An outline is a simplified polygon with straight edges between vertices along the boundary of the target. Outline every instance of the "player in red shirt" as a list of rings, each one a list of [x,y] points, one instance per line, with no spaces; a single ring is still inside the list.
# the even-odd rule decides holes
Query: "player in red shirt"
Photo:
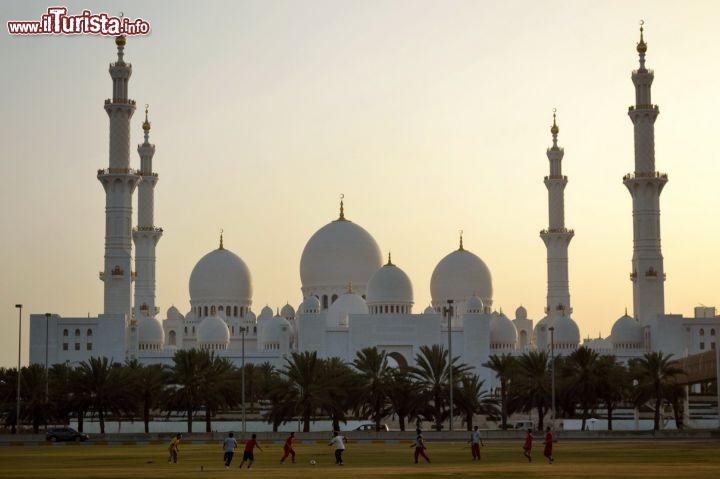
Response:
[[[251,469],[254,459],[254,455],[253,451],[255,447],[262,451],[262,449],[256,439],[256,434],[252,434],[251,439],[246,442],[242,461],[239,466],[240,469],[247,460],[248,462],[248,469]]]
[[[296,463],[295,458],[296,453],[293,447],[294,437],[294,432],[290,432],[290,434],[286,440],[284,446],[283,445],[284,454],[279,463],[283,463],[285,459],[291,455],[292,463]]]
[[[531,454],[533,438],[532,433],[532,429],[528,428],[527,433],[523,447],[523,454],[528,460],[528,462],[532,462],[532,458]]]
[[[552,454],[553,446],[553,442],[554,438],[549,425],[546,429],[546,433],[544,443],[544,455],[548,460],[551,465],[554,461]]]

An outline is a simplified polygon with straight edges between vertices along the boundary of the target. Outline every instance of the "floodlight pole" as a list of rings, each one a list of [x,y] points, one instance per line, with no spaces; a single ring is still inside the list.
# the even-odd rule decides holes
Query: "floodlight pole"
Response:
[[[246,429],[246,421],[245,398],[245,338],[246,328],[241,326],[240,331],[242,336],[241,355],[241,400],[242,422],[242,428],[243,438],[245,437]]]
[[[551,365],[551,419],[553,430],[555,427],[555,419],[556,415],[555,410],[555,367],[554,344],[554,327],[552,326],[548,328],[550,332],[550,343],[551,359],[550,357]]]
[[[20,432],[19,431],[20,423],[20,409],[21,387],[21,348],[22,340],[21,342],[22,332],[22,312],[23,304],[16,304],[15,306],[19,311],[19,319],[18,342],[18,353],[17,376],[17,385],[16,408],[16,433]]]
[[[448,335],[448,358],[449,380],[449,430],[453,432],[453,419],[454,415],[453,404],[453,388],[454,390],[452,359],[452,341],[451,337],[452,329],[453,304],[454,300],[447,299],[448,306],[443,309],[447,317]]]

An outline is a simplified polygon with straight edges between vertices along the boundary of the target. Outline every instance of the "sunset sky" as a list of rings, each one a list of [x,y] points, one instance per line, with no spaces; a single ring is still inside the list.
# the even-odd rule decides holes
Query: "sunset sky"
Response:
[[[656,168],[670,176],[661,198],[661,227],[666,276],[665,312],[691,315],[695,305],[720,306],[719,270],[720,197],[718,193],[720,112],[719,2],[654,0],[593,2],[573,0],[448,1],[276,1],[63,2],[71,15],[87,10],[147,20],[152,28],[148,36],[128,38],[124,58],[134,66],[129,91],[139,106],[132,122],[132,166],[140,167],[135,145],[142,142],[142,105],[150,104],[151,140],[157,147],[153,165],[161,180],[155,189],[155,224],[165,230],[157,249],[157,303],[163,313],[173,304],[184,313],[189,309],[188,279],[195,262],[216,246],[224,229],[224,245],[245,260],[254,278],[253,311],[301,303],[299,264],[303,247],[314,232],[338,216],[340,194],[344,194],[345,216],[365,228],[413,281],[416,313],[430,304],[430,275],[441,258],[458,247],[459,229],[464,231],[464,247],[483,259],[493,275],[494,307],[512,317],[521,304],[535,322],[543,317],[546,293],[546,250],[538,232],[549,225],[546,186],[553,107],[557,108],[560,146],[564,147],[566,226],[576,232],[569,249],[571,304],[583,338],[608,335],[615,320],[631,307],[632,203],[621,177],[634,169],[633,128],[626,109],[635,102],[630,72],[638,67],[639,20],[644,19],[648,69],[654,69],[653,100],[661,109],[655,128]],[[107,63],[117,60],[114,39],[97,35],[8,35],[6,21],[38,20],[53,3],[2,1],[0,152],[3,186],[0,190],[0,366],[14,367],[17,361],[18,303],[23,303],[23,364],[28,356],[28,314],[49,312],[67,316],[94,316],[102,312],[105,195],[95,173],[108,165],[108,120],[102,104],[112,93]]]

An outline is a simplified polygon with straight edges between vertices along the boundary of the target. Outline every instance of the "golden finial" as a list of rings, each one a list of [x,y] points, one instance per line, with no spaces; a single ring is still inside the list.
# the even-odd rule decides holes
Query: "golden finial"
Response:
[[[115,37],[115,40],[116,46],[120,47],[124,47],[126,43],[126,38],[124,35],[120,35],[120,36]]]
[[[353,294],[352,283],[350,280],[348,283],[347,290],[347,294]]]
[[[627,307],[625,307],[625,316],[627,316]]]
[[[464,250],[463,243],[463,230],[459,230],[460,239],[459,244],[459,251],[463,251]]]
[[[142,126],[143,130],[147,132],[148,131],[150,130],[151,125],[148,119],[148,116],[149,104],[145,104],[145,121],[144,121]]]
[[[341,193],[340,196],[340,211],[339,220],[345,220],[344,213],[344,204],[343,202],[344,198],[344,194]]]
[[[644,41],[643,35],[644,29],[644,20],[640,20],[639,25],[640,23],[640,41],[637,45],[637,49],[638,53],[644,54],[645,53],[647,49],[647,45]]]
[[[391,254],[389,251],[388,256],[388,261],[387,265],[389,266],[393,265],[392,261],[391,260]]]
[[[553,108],[553,124],[551,128],[551,134],[555,136],[556,135],[559,133],[559,128],[556,123],[556,113],[557,109],[555,108]]]
[[[220,240],[219,249],[224,249],[223,242],[223,234],[224,230],[222,229],[221,228]]]

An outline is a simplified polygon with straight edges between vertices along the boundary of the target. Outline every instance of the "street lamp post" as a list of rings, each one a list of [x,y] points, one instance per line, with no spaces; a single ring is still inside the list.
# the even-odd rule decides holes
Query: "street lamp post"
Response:
[[[450,413],[449,418],[449,430],[453,432],[453,419],[454,415],[453,406],[453,393],[454,385],[453,378],[452,355],[452,344],[451,333],[452,329],[453,301],[452,299],[447,299],[448,306],[444,308],[444,313],[446,314],[448,322],[448,358],[449,380],[449,409]]]
[[[45,313],[46,323],[46,333],[45,356],[45,399],[46,405],[49,401],[49,374],[48,363],[49,335],[49,319],[51,315],[50,313]]]
[[[22,304],[16,304],[15,306],[19,311],[19,319],[18,342],[18,354],[17,377],[17,386],[16,409],[16,432],[19,432],[20,420],[20,400],[21,378],[21,351],[22,323]]]
[[[243,439],[246,432],[246,421],[245,398],[245,338],[246,328],[241,326],[240,330],[242,338],[241,351],[241,400],[242,422],[242,427]]]
[[[555,427],[555,367],[554,344],[554,327],[552,326],[548,328],[550,332],[551,369],[551,415],[553,430]]]

